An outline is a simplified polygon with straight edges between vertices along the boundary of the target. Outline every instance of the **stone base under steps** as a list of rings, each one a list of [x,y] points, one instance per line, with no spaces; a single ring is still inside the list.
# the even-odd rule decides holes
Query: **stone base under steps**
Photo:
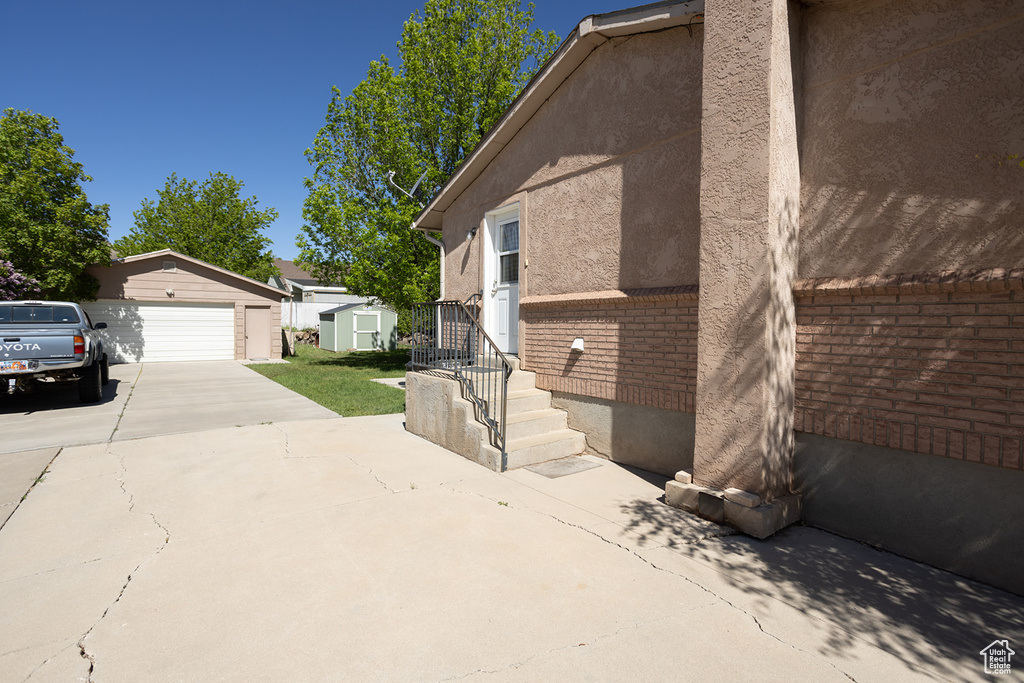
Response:
[[[506,412],[506,459],[503,463],[499,449],[491,445],[488,429],[476,419],[476,406],[463,397],[461,384],[449,372],[409,372],[406,376],[406,430],[416,434],[495,471],[518,468],[582,453],[585,449],[585,434],[568,428],[564,411],[551,408],[550,393],[535,388],[533,373],[515,371],[510,379]]]

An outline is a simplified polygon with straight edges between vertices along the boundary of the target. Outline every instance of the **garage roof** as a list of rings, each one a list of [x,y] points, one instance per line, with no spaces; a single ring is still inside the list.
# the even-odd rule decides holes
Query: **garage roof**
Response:
[[[202,266],[229,276],[250,285],[254,285],[280,295],[287,296],[288,292],[273,286],[239,274],[170,249],[165,249],[152,252],[113,259],[111,265],[136,262],[152,259],[162,259],[170,257]]]

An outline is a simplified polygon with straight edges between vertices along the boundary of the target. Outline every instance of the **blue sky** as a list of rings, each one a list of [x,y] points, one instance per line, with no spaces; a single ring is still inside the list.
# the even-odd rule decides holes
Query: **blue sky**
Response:
[[[303,181],[310,169],[303,156],[323,122],[333,84],[346,94],[365,77],[369,62],[383,54],[394,57],[403,22],[424,2],[389,0],[367,2],[186,0],[171,3],[140,1],[0,0],[0,26],[4,27],[5,68],[0,72],[0,108],[29,109],[58,119],[63,137],[94,182],[85,185],[90,202],[110,204],[110,239],[126,235],[143,198],[154,198],[171,172],[199,181],[218,170],[245,182],[244,194],[278,210],[280,217],[268,231],[276,255],[290,260],[298,254],[294,242],[302,223]],[[535,26],[566,36],[583,17],[642,3],[619,0],[536,0]]]

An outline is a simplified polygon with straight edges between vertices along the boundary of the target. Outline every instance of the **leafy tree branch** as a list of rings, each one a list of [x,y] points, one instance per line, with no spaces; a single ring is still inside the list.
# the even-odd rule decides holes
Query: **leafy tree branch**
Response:
[[[239,196],[244,184],[226,173],[212,173],[202,184],[171,174],[162,190],[157,190],[158,200],[144,199],[141,208],[133,214],[136,222],[129,234],[113,243],[119,255],[125,256],[151,252],[169,248],[192,257],[263,282],[280,272],[273,264],[273,254],[268,248],[272,241],[262,233],[278,216],[276,209],[259,210],[257,197],[243,199]]]
[[[79,301],[96,298],[98,281],[84,271],[88,265],[109,262],[109,246],[107,241],[109,210],[107,204],[91,205],[82,184],[91,180],[80,163],[73,161],[74,150],[65,145],[56,119],[31,112],[7,108],[0,119],[0,251],[10,263],[10,270],[34,282],[35,293],[44,298]]]
[[[304,182],[309,193],[303,208],[305,224],[298,238],[299,261],[323,281],[343,282],[356,294],[372,297],[401,311],[417,301],[435,299],[438,293],[439,261],[437,249],[409,227],[427,197],[436,192],[473,150],[557,46],[557,35],[532,28],[532,4],[523,9],[518,0],[430,0],[404,24],[396,69],[385,56],[370,64],[366,78],[346,97],[335,86],[324,125],[305,154],[314,174]],[[425,171],[426,175],[413,199],[388,181],[392,171],[394,183],[408,191]]]

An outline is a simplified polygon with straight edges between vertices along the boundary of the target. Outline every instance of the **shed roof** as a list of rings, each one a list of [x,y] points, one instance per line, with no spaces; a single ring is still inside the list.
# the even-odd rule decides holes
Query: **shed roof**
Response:
[[[481,142],[465,160],[415,220],[410,228],[422,230],[440,230],[443,213],[455,201],[498,155],[548,99],[591,53],[607,41],[621,37],[688,25],[704,13],[705,0],[666,0],[646,5],[585,17],[559,47],[527,85]]]
[[[358,302],[354,303],[345,304],[320,312],[319,316],[338,313],[354,308],[365,307],[375,308],[381,310],[386,310],[381,307],[367,302]]]

